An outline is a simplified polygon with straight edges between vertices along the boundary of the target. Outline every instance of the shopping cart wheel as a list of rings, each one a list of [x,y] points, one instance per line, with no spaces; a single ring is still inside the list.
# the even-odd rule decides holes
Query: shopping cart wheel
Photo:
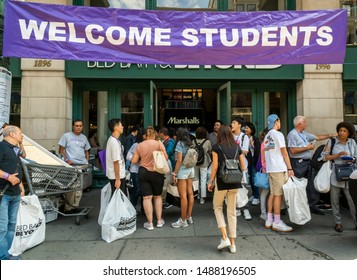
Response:
[[[76,225],[78,225],[79,226],[82,218],[80,217],[82,216],[77,216],[76,219]]]

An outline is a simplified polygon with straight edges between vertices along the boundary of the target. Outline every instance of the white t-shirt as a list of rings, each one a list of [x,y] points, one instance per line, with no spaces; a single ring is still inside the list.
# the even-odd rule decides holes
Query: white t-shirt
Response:
[[[277,131],[278,130],[271,129],[266,135],[264,140],[265,150],[266,172],[269,173],[285,172],[287,171],[287,167],[280,149],[286,147],[284,136],[281,132]]]
[[[116,179],[114,169],[114,161],[119,161],[119,167],[120,177],[121,179],[125,178],[125,163],[123,154],[123,150],[124,150],[119,140],[112,136],[110,136],[107,142],[106,151],[106,175],[110,180]]]
[[[234,139],[235,141],[240,147],[242,151],[249,152],[250,142],[249,136],[242,132],[239,133],[241,134],[235,135],[234,134]],[[248,172],[248,161],[246,155],[244,155],[244,158],[245,172]]]

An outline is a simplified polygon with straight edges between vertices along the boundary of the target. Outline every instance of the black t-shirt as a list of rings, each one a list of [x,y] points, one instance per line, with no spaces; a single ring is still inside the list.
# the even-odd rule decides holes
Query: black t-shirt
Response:
[[[18,155],[19,151],[20,151],[18,147],[11,144],[4,139],[0,144],[0,168],[1,170],[10,174],[18,173],[17,177],[21,180],[22,178],[22,172],[21,163],[20,159]],[[20,195],[21,191],[18,184],[14,186],[10,185],[7,190],[5,194],[12,196]],[[11,183],[10,182],[0,177],[0,189],[3,189],[7,183]]]
[[[224,190],[242,188],[242,186],[240,183],[236,184],[228,184],[223,182],[218,175],[221,164],[224,162],[225,158],[221,150],[222,149],[227,159],[233,159],[236,154],[238,148],[237,159],[238,161],[239,159],[239,155],[243,153],[242,152],[239,146],[236,143],[234,146],[230,147],[222,145],[215,144],[212,148],[212,151],[218,154],[218,168],[216,176],[217,178],[217,186],[218,190]],[[220,150],[219,146],[222,148]]]

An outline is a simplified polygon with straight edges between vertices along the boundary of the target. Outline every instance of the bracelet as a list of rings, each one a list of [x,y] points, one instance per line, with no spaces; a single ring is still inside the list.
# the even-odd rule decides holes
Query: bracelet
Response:
[[[207,182],[212,184],[214,181],[215,180],[210,180]]]
[[[8,180],[8,179],[10,175],[9,173],[4,172],[3,177],[3,179]]]
[[[173,176],[177,176],[177,174],[173,172],[172,173]]]
[[[293,171],[293,169],[288,169],[288,171]]]

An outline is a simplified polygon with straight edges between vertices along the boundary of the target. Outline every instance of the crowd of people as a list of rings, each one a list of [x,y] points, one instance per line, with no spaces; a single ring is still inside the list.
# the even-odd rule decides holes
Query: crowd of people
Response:
[[[225,124],[219,120],[215,121],[211,134],[202,126],[197,128],[193,135],[186,126],[173,130],[163,127],[156,129],[150,126],[145,129],[134,126],[127,137],[123,138],[124,125],[120,119],[112,119],[107,122],[110,134],[105,147],[105,162],[101,162],[105,169],[105,174],[109,180],[113,192],[118,189],[128,196],[133,206],[147,217],[143,227],[149,231],[163,227],[165,223],[163,210],[173,206],[166,200],[168,188],[173,185],[177,187],[180,200],[180,215],[176,221],[171,223],[171,228],[182,229],[194,223],[194,210],[195,200],[193,188],[194,181],[198,182],[198,193],[199,204],[208,203],[208,193],[213,192],[212,206],[221,237],[217,250],[228,248],[231,253],[236,253],[237,217],[243,213],[244,218],[249,221],[252,217],[249,208],[260,206],[260,216],[266,229],[288,233],[294,229],[282,221],[281,214],[284,210],[283,187],[289,177],[306,178],[308,182],[306,191],[311,214],[324,215],[320,207],[320,194],[314,187],[313,181],[316,174],[309,164],[316,146],[316,141],[328,140],[321,155],[322,160],[331,161],[331,177],[330,198],[335,231],[343,232],[340,208],[340,193],[342,189],[347,201],[350,212],[357,230],[356,208],[349,192],[349,181],[338,181],[334,166],[346,162],[345,157],[349,156],[348,164],[355,164],[357,156],[354,125],[347,122],[339,122],[334,133],[314,135],[306,131],[307,123],[305,116],[295,116],[294,127],[286,137],[280,132],[281,120],[275,113],[267,117],[267,126],[257,137],[255,125],[239,117],[233,118],[231,124]],[[1,192],[0,213],[0,259],[16,259],[8,253],[13,237],[20,196],[23,195],[22,174],[19,156],[26,157],[22,144],[22,133],[19,127],[8,125],[2,129],[3,140],[0,144],[0,188]],[[59,153],[67,164],[76,165],[88,164],[91,143],[83,133],[83,121],[74,119],[72,131],[64,134],[59,141]],[[243,180],[232,183],[225,182],[219,175],[219,170],[227,158],[238,160]],[[183,163],[190,147],[203,147],[204,157],[200,163],[195,166],[188,166]],[[65,213],[76,213],[81,199],[81,192],[66,193]],[[166,175],[155,171],[153,151],[162,151],[170,170]],[[269,189],[262,189],[255,186],[254,177],[256,172],[267,173],[269,180]],[[251,201],[241,208],[237,207],[237,197],[242,187],[248,187]],[[131,176],[132,187],[128,189],[126,185],[128,171]],[[327,201],[322,206],[327,207]]]

